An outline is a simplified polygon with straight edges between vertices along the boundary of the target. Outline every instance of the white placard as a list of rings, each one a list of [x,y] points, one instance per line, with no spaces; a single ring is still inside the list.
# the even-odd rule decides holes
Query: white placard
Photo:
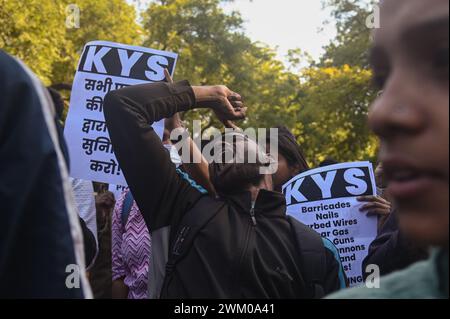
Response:
[[[129,187],[125,186],[109,184],[108,186],[108,190],[114,194],[116,202],[120,199],[123,193]]]
[[[377,234],[377,218],[368,216],[359,210],[364,203],[358,202],[356,197],[367,195],[376,195],[376,187],[372,164],[368,162],[356,162],[339,164],[310,170],[295,177],[283,186],[283,192],[286,197],[287,205],[287,213],[310,227],[320,234],[333,242],[339,251],[343,267],[351,286],[363,285],[362,268],[362,261],[367,255],[369,246]]]
[[[102,41],[95,41],[86,44],[80,59],[73,85],[68,116],[66,121],[64,134],[68,147],[71,165],[70,175],[75,178],[119,185],[127,185],[112,148],[103,113],[103,99],[108,92],[132,85],[162,81],[165,81],[164,68],[168,69],[170,74],[173,75],[177,59],[177,54],[169,52]],[[156,133],[162,138],[164,126],[164,119],[152,125]]]

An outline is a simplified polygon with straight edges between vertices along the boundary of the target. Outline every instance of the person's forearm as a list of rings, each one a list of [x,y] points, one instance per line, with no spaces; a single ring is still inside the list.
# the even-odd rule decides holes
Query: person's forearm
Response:
[[[188,163],[183,163],[183,166],[188,174],[199,184],[207,190],[209,194],[215,196],[216,194],[215,190],[209,178],[209,164],[202,154],[201,151],[190,137],[188,137],[188,141],[190,149],[191,159]]]
[[[172,84],[164,83],[155,83],[131,86],[115,91],[109,92],[105,98],[105,103],[108,107],[104,112],[111,114],[109,117],[109,122],[115,121],[113,117],[116,108],[123,108],[124,106],[130,111],[138,113],[146,126],[162,119],[171,117],[176,113],[194,108],[196,102],[194,92],[192,88],[186,80]],[[121,113],[119,109],[117,114]]]
[[[128,184],[148,226],[155,226],[153,221],[159,217],[155,211],[165,214],[165,210],[169,204],[162,200],[170,193],[176,194],[176,173],[171,164],[167,152],[162,145],[160,139],[151,127],[150,124],[163,118],[171,116],[176,112],[188,110],[195,105],[195,97],[192,90],[187,81],[174,84],[157,83],[132,86],[119,90],[110,92],[105,98],[104,107],[104,114],[114,151]]]
[[[183,167],[186,172],[199,184],[208,191],[208,194],[215,195],[215,190],[212,184],[209,179],[209,164],[203,156],[201,151],[197,145],[188,134],[184,137],[183,146],[179,150],[179,154],[183,159],[183,150],[188,148],[189,150],[190,157],[187,161],[183,163]],[[165,128],[168,132],[169,136],[174,130],[185,130],[184,125],[182,119],[181,121],[180,113],[176,113],[172,118],[166,119],[165,124]]]

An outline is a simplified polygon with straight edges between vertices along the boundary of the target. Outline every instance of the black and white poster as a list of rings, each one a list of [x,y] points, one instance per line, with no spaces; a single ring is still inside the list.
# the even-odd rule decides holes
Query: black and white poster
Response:
[[[164,69],[167,68],[170,74],[173,75],[177,59],[177,54],[169,52],[102,41],[96,41],[86,44],[80,59],[73,85],[69,111],[65,126],[64,134],[67,142],[71,161],[71,177],[119,185],[127,185],[114,153],[105,122],[103,111],[103,103],[104,97],[107,93],[127,86],[161,81],[165,80]],[[152,124],[157,134],[162,137],[164,126],[164,120]]]
[[[357,196],[376,195],[376,187],[372,164],[368,162],[358,162],[354,163],[344,163],[310,170],[295,177],[283,186],[283,190],[287,203],[287,213],[312,228],[322,236],[327,238],[335,244],[340,254],[341,260],[351,286],[363,285],[362,268],[362,261],[367,255],[369,246],[377,234],[377,218],[368,216],[359,210],[364,203],[357,201]]]

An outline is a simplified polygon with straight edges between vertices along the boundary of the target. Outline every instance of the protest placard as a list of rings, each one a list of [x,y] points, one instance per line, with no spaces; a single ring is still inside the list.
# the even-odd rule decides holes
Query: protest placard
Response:
[[[108,92],[132,85],[161,81],[165,80],[164,68],[168,69],[170,74],[173,74],[177,59],[177,54],[169,52],[102,41],[96,41],[87,43],[81,56],[73,84],[69,111],[65,126],[64,134],[67,142],[71,165],[71,177],[119,185],[127,185],[114,153],[103,114],[103,99]],[[162,138],[163,128],[163,120],[153,124],[156,133]]]
[[[314,169],[300,174],[292,179],[283,186],[283,190],[287,203],[287,213],[310,227],[320,234],[333,242],[336,246],[340,254],[341,260],[351,286],[361,285],[363,281],[362,272],[362,261],[367,255],[369,246],[377,234],[377,217],[367,217],[366,214],[359,211],[363,203],[357,201],[357,196],[376,195],[376,187],[372,164],[368,162],[357,162],[340,164]]]
[[[108,186],[108,190],[113,193],[116,201],[118,201],[121,197],[123,193],[129,187],[125,186],[109,184]]]

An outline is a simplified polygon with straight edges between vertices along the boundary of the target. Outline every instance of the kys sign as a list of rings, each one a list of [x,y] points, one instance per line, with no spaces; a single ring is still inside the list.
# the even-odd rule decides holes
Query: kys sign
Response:
[[[173,53],[140,47],[125,46],[112,43],[96,41],[87,44],[85,48],[79,64],[78,71],[96,74],[107,74],[111,76],[116,76],[155,82],[161,81],[165,80],[164,69],[167,68],[172,75],[175,66],[177,56]]]
[[[96,41],[87,43],[81,56],[75,77],[71,96],[69,112],[66,122],[64,134],[67,142],[71,163],[71,177],[101,182],[117,185],[127,185],[114,153],[103,112],[104,97],[108,92],[124,88],[128,86],[161,81],[165,80],[164,69],[168,69],[169,73],[173,75],[177,59],[177,54],[171,52],[154,50],[149,48],[124,45],[123,44],[101,41]],[[152,125],[157,134],[162,137],[164,119]]]
[[[372,184],[371,173],[371,166],[361,166],[357,162],[352,164],[340,164],[320,169],[303,174],[296,177],[285,185],[283,189],[286,196],[287,205],[290,205],[305,202],[311,202],[324,200],[332,198],[342,198],[355,196],[372,195],[375,188]],[[357,165],[353,166],[346,167],[347,165]]]
[[[341,262],[352,286],[363,284],[361,265],[368,252],[368,247],[377,234],[377,217],[369,217],[358,210],[365,203],[357,202],[357,196],[376,195],[376,188],[372,164],[368,162],[338,164],[311,170],[296,176],[283,186],[283,192],[286,198],[287,206],[287,213],[310,227],[333,242],[339,251]]]

